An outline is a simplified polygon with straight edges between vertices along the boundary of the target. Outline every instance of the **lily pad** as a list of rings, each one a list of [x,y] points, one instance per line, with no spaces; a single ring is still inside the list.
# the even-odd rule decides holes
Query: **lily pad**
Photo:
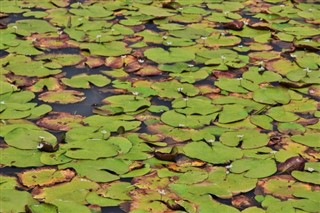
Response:
[[[245,119],[248,115],[247,111],[243,107],[235,105],[224,105],[223,108],[222,112],[219,113],[219,123],[230,123],[241,120]]]
[[[61,90],[57,91],[50,91],[43,93],[39,95],[39,99],[45,102],[51,103],[68,104],[73,103],[77,103],[82,101],[87,97],[85,97],[83,92],[78,91],[74,90]]]
[[[270,159],[263,160],[257,159],[240,159],[242,160],[237,160],[233,162],[230,171],[234,173],[244,173],[245,178],[246,177],[253,178],[261,178],[270,176],[276,173],[277,169],[275,161]]]
[[[318,139],[318,135],[316,134],[306,134],[304,135],[295,135],[291,137],[292,140],[298,143],[312,147],[320,147],[320,141]]]
[[[238,130],[240,131],[232,132],[227,132],[223,133],[220,137],[220,141],[225,145],[233,147],[235,147],[239,145],[240,142],[243,149],[249,149],[261,147],[265,146],[269,142],[269,138],[268,135],[259,132],[255,130]]]
[[[111,42],[102,44],[88,43],[82,43],[80,46],[81,49],[85,50],[88,49],[91,55],[106,56],[119,56],[127,54],[131,52],[131,49],[126,47],[126,44],[122,42],[117,41],[113,41]]]
[[[149,59],[155,62],[160,64],[169,63],[183,62],[190,61],[195,59],[195,55],[194,53],[190,51],[186,51],[182,48],[169,48],[169,51],[167,51],[161,48],[150,48],[144,52],[144,55]],[[161,57],[158,56],[161,55]]]
[[[46,168],[44,169],[30,170],[18,174],[19,179],[22,184],[30,188],[32,188],[36,186],[49,186],[58,183],[70,181],[75,175],[75,173],[71,170],[59,170]]]
[[[205,161],[210,163],[217,164],[224,164],[237,159],[240,159],[243,155],[242,151],[240,149],[232,147],[228,147],[220,143],[214,143],[211,148],[207,143],[203,142],[192,142],[187,144],[186,144],[183,149],[184,152],[187,156]]]
[[[8,147],[10,148],[1,148],[1,154],[0,163],[1,165],[10,166],[23,167],[21,168],[32,167],[37,167],[42,166],[44,165],[40,161],[41,152],[37,150],[25,150],[17,149],[13,147]]]
[[[90,88],[90,84],[92,84],[98,87],[102,87],[108,85],[111,81],[106,77],[102,75],[90,75],[82,74],[74,76],[70,79],[66,78],[61,79],[61,80],[64,84],[73,88]]]
[[[290,96],[286,89],[279,87],[264,87],[266,88],[261,88],[255,91],[253,95],[253,99],[258,102],[268,104],[278,104],[276,103],[284,104],[288,104],[290,101]]]
[[[31,194],[25,191],[20,191],[12,189],[1,189],[2,192],[0,196],[1,203],[0,210],[2,212],[24,212],[25,210],[25,206],[27,205],[38,204],[38,202],[34,199],[32,198]]]
[[[48,132],[41,130],[33,130],[22,128],[16,128],[9,132],[5,137],[5,142],[9,145],[16,148],[23,149],[31,150],[34,149],[38,149],[39,144],[42,142],[48,143],[54,146],[57,144],[57,140],[55,136],[54,136]]]

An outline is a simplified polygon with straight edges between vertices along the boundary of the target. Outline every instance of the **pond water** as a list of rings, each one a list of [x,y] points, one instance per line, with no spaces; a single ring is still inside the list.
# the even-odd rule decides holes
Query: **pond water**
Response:
[[[319,213],[320,143],[319,139],[320,95],[320,2],[315,0],[227,0],[167,0],[80,0],[1,0],[0,5],[0,59],[1,69],[0,112],[0,191],[0,212],[64,213],[117,212],[224,212],[228,213],[299,212]]]

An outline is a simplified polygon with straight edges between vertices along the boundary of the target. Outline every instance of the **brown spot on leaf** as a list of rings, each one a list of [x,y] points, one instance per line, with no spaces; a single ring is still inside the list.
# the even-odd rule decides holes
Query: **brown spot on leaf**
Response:
[[[255,202],[254,202],[253,198],[251,198],[245,195],[240,195],[232,197],[232,205],[238,209],[241,209],[242,210],[248,207],[253,206]]]
[[[36,122],[37,125],[51,130],[60,131],[66,131],[70,130],[72,126],[79,126],[83,119],[83,116],[79,115],[74,115],[69,113],[63,112],[50,112],[47,116],[40,119]]]
[[[212,72],[213,74],[216,78],[235,78],[236,74],[234,73],[223,71],[214,71]]]
[[[223,25],[224,28],[227,29],[238,30],[242,30],[244,25],[245,24],[241,21],[237,20],[233,20],[232,22],[229,22]]]
[[[43,167],[45,168],[40,168],[28,170],[18,174],[19,181],[25,186],[29,188],[33,188],[37,186],[51,186],[57,184],[57,183],[66,182],[70,181],[76,174],[73,170],[69,169],[62,170],[58,170],[54,168],[49,168]],[[35,188],[33,193],[37,193],[38,190],[39,189]]]
[[[103,58],[99,57],[88,56],[87,55],[85,64],[88,66],[90,67],[88,68],[94,68],[99,67],[105,64],[105,62]]]

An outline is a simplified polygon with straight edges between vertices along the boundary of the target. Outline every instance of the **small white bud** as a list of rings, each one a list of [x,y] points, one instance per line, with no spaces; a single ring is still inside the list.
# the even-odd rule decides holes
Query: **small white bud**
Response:
[[[232,164],[225,166],[226,169],[231,169],[232,168]]]
[[[158,190],[158,193],[162,195],[165,195],[166,193],[164,189],[160,190]]]
[[[146,61],[143,59],[138,59],[139,64],[140,63],[144,63]]]
[[[182,92],[184,90],[182,89],[184,88],[181,87],[177,88],[178,93],[179,92]]]
[[[311,172],[315,171],[315,169],[310,167],[309,168],[308,166],[307,171]]]

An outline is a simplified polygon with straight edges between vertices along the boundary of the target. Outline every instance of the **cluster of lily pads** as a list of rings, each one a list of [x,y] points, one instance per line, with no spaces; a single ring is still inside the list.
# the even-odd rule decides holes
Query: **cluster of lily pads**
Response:
[[[320,121],[320,29],[320,4],[310,0],[233,0],[165,0],[83,0],[78,2],[70,0],[0,0],[0,73],[1,77],[0,104],[0,167],[4,169],[18,168],[17,172],[8,174],[0,173],[0,212],[65,213],[79,212],[84,213],[101,212],[104,207],[119,206],[126,212],[165,212],[290,213],[315,213],[320,211]],[[81,113],[83,107],[89,108],[90,113]]]

